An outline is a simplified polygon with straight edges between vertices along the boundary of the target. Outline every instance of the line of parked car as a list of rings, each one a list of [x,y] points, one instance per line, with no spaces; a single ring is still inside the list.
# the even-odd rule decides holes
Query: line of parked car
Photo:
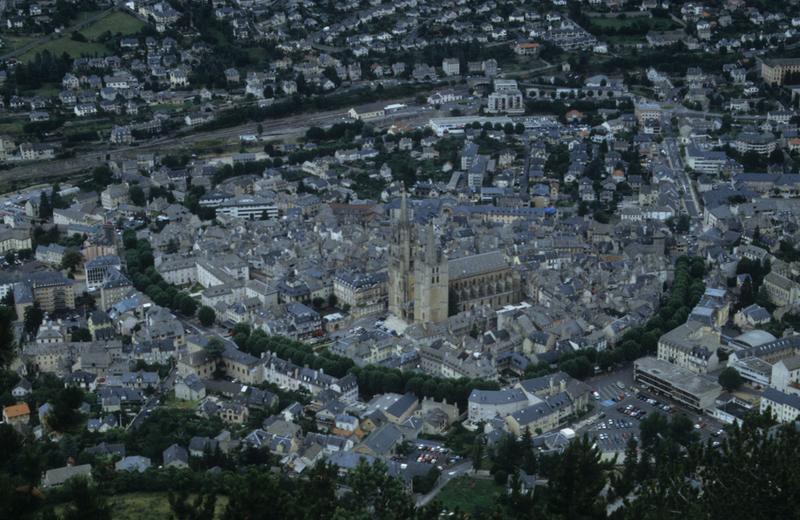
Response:
[[[661,402],[642,393],[637,394],[637,398],[645,402],[654,407],[669,413],[673,413],[675,408],[671,405]]]
[[[625,406],[621,406],[617,408],[617,411],[623,414],[638,420],[640,420],[647,415],[646,411],[634,406],[630,404]]]

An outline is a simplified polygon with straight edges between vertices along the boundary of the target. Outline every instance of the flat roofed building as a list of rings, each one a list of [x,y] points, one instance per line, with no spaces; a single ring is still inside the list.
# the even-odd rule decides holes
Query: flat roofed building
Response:
[[[247,218],[251,219],[264,218],[277,218],[278,214],[278,209],[274,202],[261,197],[248,195],[227,200],[221,203],[216,209],[216,215],[225,215],[237,218]]]
[[[716,381],[654,357],[645,357],[634,361],[634,379],[660,394],[664,395],[698,412],[714,408],[716,398],[720,395],[722,388]]]

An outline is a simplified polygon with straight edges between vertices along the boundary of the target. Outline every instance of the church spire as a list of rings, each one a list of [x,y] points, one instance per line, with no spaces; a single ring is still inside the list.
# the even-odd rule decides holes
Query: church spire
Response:
[[[436,262],[438,250],[436,246],[436,239],[434,225],[433,221],[431,221],[428,226],[427,231],[427,239],[425,255],[426,255],[426,260],[431,263]]]
[[[407,224],[409,221],[408,209],[407,194],[405,188],[401,193],[400,218],[400,223]]]

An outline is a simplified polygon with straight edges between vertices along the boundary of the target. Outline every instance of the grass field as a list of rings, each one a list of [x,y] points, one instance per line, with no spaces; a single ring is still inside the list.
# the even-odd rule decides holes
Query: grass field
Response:
[[[14,121],[8,121],[0,123],[0,134],[13,134],[11,135],[20,134],[23,132],[23,126],[26,122],[22,120],[16,120]]]
[[[623,18],[597,16],[590,18],[592,25],[602,28],[607,28],[622,29],[639,24],[645,24],[649,26],[650,30],[659,31],[671,30],[677,27],[676,23],[670,19],[666,18],[629,17]]]
[[[435,499],[451,512],[457,508],[466,513],[473,514],[477,511],[489,512],[495,502],[495,495],[503,492],[504,488],[498,485],[492,480],[484,480],[474,479],[466,476],[462,476],[447,483]]]
[[[88,40],[94,40],[107,31],[113,34],[117,34],[128,35],[137,33],[145,24],[143,22],[131,15],[123,12],[116,11],[86,27],[80,31]]]
[[[108,48],[101,44],[88,42],[79,42],[72,40],[68,35],[63,37],[49,41],[30,49],[18,58],[23,61],[29,61],[33,59],[37,53],[41,53],[47,50],[56,55],[60,55],[66,52],[70,56],[74,58],[80,57],[84,55],[96,55],[101,56],[109,54]]]
[[[61,90],[60,85],[50,83],[46,83],[41,87],[33,91],[35,95],[44,96],[57,96]]]
[[[113,520],[169,520],[173,518],[166,493],[132,493],[109,497]],[[227,497],[218,497],[215,512],[215,518],[220,518],[227,503]],[[63,505],[55,508],[57,513],[63,511]]]
[[[32,37],[22,36],[4,35],[0,37],[4,44],[2,48],[2,52],[11,52],[37,39]]]
[[[196,408],[198,404],[198,401],[185,401],[177,399],[173,397],[169,397],[164,403],[165,407],[181,409],[186,409],[190,410]]]

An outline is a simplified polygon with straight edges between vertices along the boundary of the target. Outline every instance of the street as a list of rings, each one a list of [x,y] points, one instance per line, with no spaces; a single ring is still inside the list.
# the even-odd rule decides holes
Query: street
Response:
[[[664,143],[669,165],[675,176],[676,180],[682,189],[683,198],[682,196],[683,205],[690,217],[694,220],[700,216],[700,205],[691,179],[685,170],[679,146],[674,138],[665,138]]]
[[[426,505],[435,498],[438,493],[443,489],[445,485],[453,479],[465,474],[466,474],[472,470],[472,461],[466,461],[447,470],[443,471],[433,490],[427,494],[419,497],[416,502],[416,507],[422,507]]]

